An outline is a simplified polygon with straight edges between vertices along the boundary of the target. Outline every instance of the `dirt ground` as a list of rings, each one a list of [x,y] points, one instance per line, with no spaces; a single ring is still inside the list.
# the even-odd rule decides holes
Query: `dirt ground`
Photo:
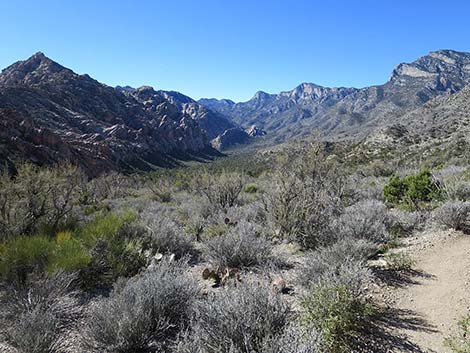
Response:
[[[428,352],[446,353],[451,351],[444,345],[444,339],[450,335],[456,328],[457,323],[462,317],[470,312],[470,236],[458,232],[448,231],[426,231],[411,238],[405,239],[403,246],[399,251],[406,252],[415,259],[416,263],[413,270],[396,277],[386,279],[387,285],[381,289],[382,297],[389,312],[394,312],[393,317],[388,324],[391,336],[394,342],[382,352]]]

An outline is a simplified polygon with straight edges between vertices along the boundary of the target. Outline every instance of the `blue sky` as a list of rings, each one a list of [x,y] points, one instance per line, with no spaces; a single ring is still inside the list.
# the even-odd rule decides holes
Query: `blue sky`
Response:
[[[349,86],[360,87],[385,82],[396,64],[413,60],[433,50],[444,49],[470,51],[470,1],[398,0],[279,1],[275,0],[202,0],[198,1],[122,0],[109,1],[103,0],[35,0],[0,0],[0,30],[1,36],[0,67],[5,67],[38,51],[43,51],[46,55],[79,73],[87,73],[98,80],[110,85],[151,85],[158,89],[177,90],[194,98],[206,97],[229,98],[238,101],[249,100],[258,89],[272,93],[290,89],[302,82],[311,82],[326,86]]]

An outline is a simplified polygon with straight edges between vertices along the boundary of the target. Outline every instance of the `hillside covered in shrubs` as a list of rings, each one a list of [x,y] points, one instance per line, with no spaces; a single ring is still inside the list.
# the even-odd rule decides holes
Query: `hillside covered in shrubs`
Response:
[[[32,353],[55,352],[98,352],[259,353],[382,352],[395,350],[398,340],[389,329],[393,312],[376,298],[371,288],[382,287],[413,269],[413,258],[396,250],[403,240],[431,227],[468,232],[470,227],[470,168],[454,165],[421,165],[419,170],[403,169],[390,173],[387,169],[346,163],[320,143],[305,142],[284,147],[268,154],[229,157],[209,164],[136,175],[110,174],[91,179],[77,167],[66,164],[48,168],[25,164],[13,172],[3,172],[0,179],[0,351]],[[468,319],[462,318],[460,336],[449,337],[448,344],[458,352],[468,352]]]

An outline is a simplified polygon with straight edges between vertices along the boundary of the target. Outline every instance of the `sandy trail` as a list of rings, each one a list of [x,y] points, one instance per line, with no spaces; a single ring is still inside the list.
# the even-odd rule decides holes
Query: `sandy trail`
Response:
[[[442,232],[438,238],[434,235],[430,237],[416,238],[415,243],[411,242],[405,251],[413,255],[416,261],[416,271],[409,276],[407,284],[394,289],[391,296],[394,308],[413,317],[416,322],[421,322],[421,325],[405,325],[396,329],[397,336],[405,339],[414,347],[413,351],[445,353],[450,352],[445,346],[443,341],[456,327],[457,322],[470,311],[470,235],[453,232]],[[393,352],[403,352],[408,350],[397,349]]]

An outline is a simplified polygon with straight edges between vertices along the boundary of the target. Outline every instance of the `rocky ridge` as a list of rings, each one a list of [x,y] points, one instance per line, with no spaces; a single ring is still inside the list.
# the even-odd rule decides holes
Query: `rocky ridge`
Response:
[[[177,164],[179,160],[212,156],[218,153],[210,144],[210,140],[227,129],[236,128],[235,124],[199,105],[188,97],[172,92],[156,92],[147,87],[136,90],[126,87],[115,88],[107,86],[86,75],[79,75],[46,57],[43,53],[37,53],[27,60],[18,62],[3,70],[0,76],[0,159],[3,164],[13,164],[18,160],[28,160],[40,164],[49,164],[68,160],[81,165],[91,176],[110,170],[148,170],[156,166],[167,166]]]
[[[428,54],[411,63],[400,63],[393,71],[390,78],[385,84],[362,88],[328,88],[305,82],[292,90],[275,94],[259,92],[248,102],[235,103],[225,100],[203,99],[198,102],[231,117],[238,124],[246,127],[254,124],[264,130],[278,142],[286,141],[293,137],[308,135],[314,130],[318,130],[328,138],[365,138],[377,127],[384,126],[391,119],[421,106],[436,97],[449,95],[458,92],[470,83],[470,53],[466,53],[449,50],[440,50]]]

